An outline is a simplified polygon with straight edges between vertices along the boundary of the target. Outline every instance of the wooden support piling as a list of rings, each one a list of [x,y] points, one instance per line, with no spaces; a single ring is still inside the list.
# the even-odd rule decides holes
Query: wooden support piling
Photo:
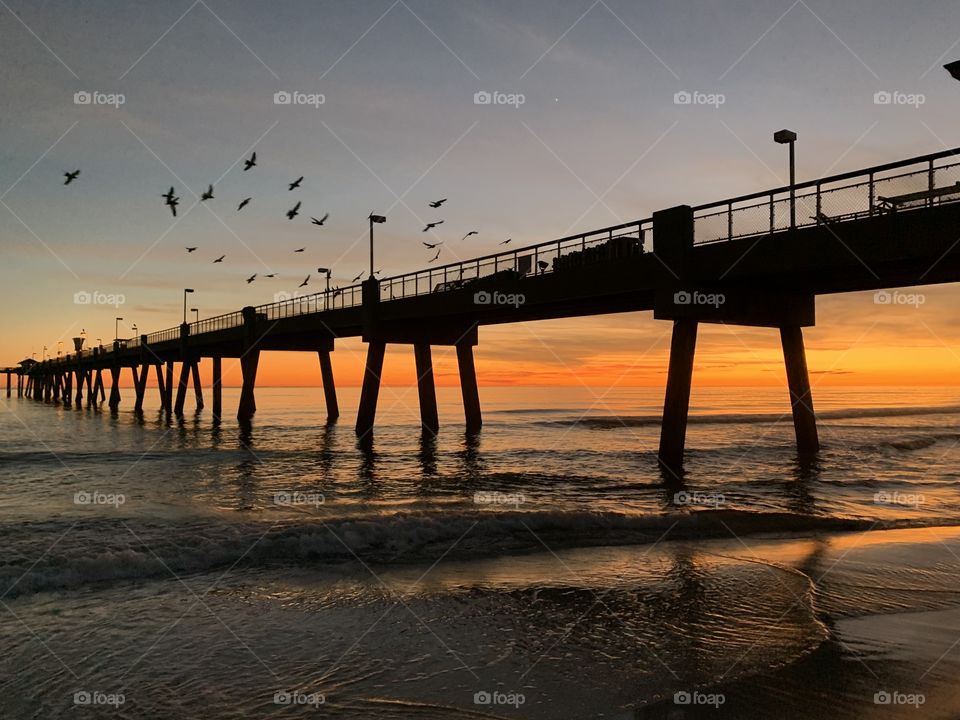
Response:
[[[462,395],[464,407],[466,426],[467,432],[474,432],[482,428],[482,418],[473,352],[473,346],[466,342],[458,342],[456,348]]]
[[[421,420],[421,427],[434,433],[439,430],[439,422],[431,348],[429,343],[414,343],[414,350]]]
[[[679,319],[674,321],[663,413],[658,458],[661,466],[673,472],[682,470],[692,377],[698,326],[698,321],[690,319]]]
[[[120,366],[115,366],[110,368],[111,380],[111,387],[109,405],[110,409],[116,409],[119,405],[121,400],[119,387],[120,373]]]
[[[367,355],[360,401],[355,430],[357,434],[362,437],[367,435],[373,430],[379,393],[386,343],[378,340],[371,340],[368,345]]]
[[[135,387],[135,392],[136,396],[134,410],[137,413],[141,413],[143,409],[143,403],[145,398],[146,384],[149,376],[150,364],[144,364],[141,368],[138,376],[134,367]],[[162,383],[161,375],[158,370],[157,375]]]
[[[255,390],[256,378],[260,353],[259,349],[249,349],[240,359],[242,375],[242,385],[237,417],[241,421],[248,421],[252,418],[256,411]]]
[[[327,422],[334,422],[339,416],[339,409],[335,386],[331,360],[331,353],[327,350],[322,350],[318,352],[321,371],[321,376],[323,387],[327,412]]]
[[[204,406],[203,395],[199,370],[199,358],[191,363],[191,368],[197,411],[202,410]]]
[[[219,420],[222,416],[222,359],[218,356],[212,357],[212,384],[213,406],[213,417]]]
[[[174,409],[174,414],[179,417],[183,415],[183,411],[189,380],[190,367],[191,363],[187,360],[182,362]]]
[[[173,411],[173,389],[174,361],[167,361],[166,366],[166,376],[163,388],[163,409],[169,416]]]
[[[798,453],[802,455],[810,455],[816,453],[820,447],[806,361],[802,329],[798,326],[780,327],[780,332],[790,396]]]

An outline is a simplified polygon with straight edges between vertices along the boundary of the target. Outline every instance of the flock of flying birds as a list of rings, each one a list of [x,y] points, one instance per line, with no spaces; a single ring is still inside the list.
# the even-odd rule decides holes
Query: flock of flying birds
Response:
[[[176,217],[180,198],[176,196],[175,186],[171,186],[167,192],[162,194],[165,206],[169,208],[173,216]],[[427,263],[438,261],[444,241],[432,242],[422,241],[423,245],[430,250],[436,249],[436,253]],[[200,195],[199,202],[204,202],[215,199],[213,185],[209,184],[206,190]],[[257,166],[257,155],[255,151],[244,162],[243,172]],[[286,212],[287,219],[292,220],[299,215],[302,202],[298,202]],[[63,185],[69,185],[79,177],[80,169],[63,173],[66,179]],[[311,224],[322,228],[330,216],[328,212],[320,218],[311,216]],[[299,189],[305,177],[301,176],[288,184],[288,192]],[[421,232],[428,232],[444,223],[444,219],[427,223]],[[447,198],[428,202],[430,208],[437,210],[447,202]],[[236,212],[242,211],[251,201],[253,197],[246,197],[237,205]],[[479,231],[471,230],[462,237],[461,242],[479,234]],[[222,255],[211,261],[215,264],[223,263],[226,256]],[[246,279],[247,284],[254,282],[259,275],[255,273]],[[311,275],[310,273],[298,287],[302,288],[308,285]],[[199,247],[194,246],[185,248],[188,254],[195,252]],[[307,247],[302,247],[292,251],[296,253],[304,253]],[[363,270],[351,281],[356,282],[362,278]],[[513,238],[509,238],[498,244],[507,246]],[[270,273],[262,277],[275,278],[278,274]],[[340,293],[340,288],[335,288],[334,297]],[[379,274],[379,270],[373,274]]]

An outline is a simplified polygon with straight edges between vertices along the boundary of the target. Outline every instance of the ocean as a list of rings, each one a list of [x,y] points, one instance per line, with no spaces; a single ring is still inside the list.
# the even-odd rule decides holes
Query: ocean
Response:
[[[953,680],[960,667],[960,469],[960,390],[953,388],[817,388],[814,392],[823,449],[814,462],[797,459],[787,393],[783,388],[694,388],[683,478],[662,473],[656,462],[662,389],[654,388],[519,387],[481,388],[485,427],[477,435],[465,435],[458,388],[438,388],[441,428],[436,438],[421,434],[415,388],[383,387],[374,437],[358,442],[352,427],[359,390],[340,389],[341,422],[326,426],[320,388],[261,388],[252,425],[241,428],[233,418],[239,391],[224,389],[225,421],[213,423],[209,409],[168,422],[152,404],[137,418],[127,396],[119,411],[56,407],[17,397],[0,400],[0,533],[4,551],[0,566],[0,717],[258,718],[263,717],[420,718],[959,717],[960,697]]]

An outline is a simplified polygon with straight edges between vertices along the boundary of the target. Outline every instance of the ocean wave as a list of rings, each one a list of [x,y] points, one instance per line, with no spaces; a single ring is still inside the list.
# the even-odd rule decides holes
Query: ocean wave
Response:
[[[903,417],[948,414],[960,414],[960,406],[930,406],[928,407],[905,407],[857,408],[817,412],[817,419],[822,420],[832,420]],[[625,427],[641,427],[661,424],[662,416],[656,415],[593,416],[581,417],[568,417],[551,420],[537,420],[532,424],[550,426],[571,426],[576,425],[596,429],[615,429]],[[721,413],[709,415],[691,415],[688,419],[689,424],[756,424],[781,422],[788,423],[792,421],[788,406],[783,413]]]
[[[89,585],[207,572],[218,569],[273,564],[312,564],[358,562],[381,564],[432,563],[439,558],[466,559],[542,552],[545,544],[552,549],[614,545],[648,544],[662,540],[684,540],[758,534],[863,530],[877,525],[863,520],[771,512],[709,510],[657,515],[631,515],[608,512],[530,512],[509,510],[417,513],[310,519],[273,524],[224,522],[161,523],[135,519],[117,520],[97,519],[72,524],[62,521],[0,526],[0,536],[8,550],[0,571],[0,595],[14,596],[52,590],[70,590]]]

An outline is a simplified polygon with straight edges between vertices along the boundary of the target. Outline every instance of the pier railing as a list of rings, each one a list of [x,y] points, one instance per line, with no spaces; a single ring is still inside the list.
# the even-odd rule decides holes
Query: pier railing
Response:
[[[903,208],[927,207],[960,200],[960,148],[801,183],[794,185],[796,227],[806,227],[869,217]],[[790,187],[786,186],[694,207],[696,245],[767,234],[790,229]]]
[[[558,270],[586,265],[595,262],[614,260],[644,252],[646,243],[652,242],[652,219],[643,219],[511,250],[383,279],[380,285],[381,300],[386,301],[411,297],[460,288],[478,279],[509,272],[517,277],[548,274]]]

